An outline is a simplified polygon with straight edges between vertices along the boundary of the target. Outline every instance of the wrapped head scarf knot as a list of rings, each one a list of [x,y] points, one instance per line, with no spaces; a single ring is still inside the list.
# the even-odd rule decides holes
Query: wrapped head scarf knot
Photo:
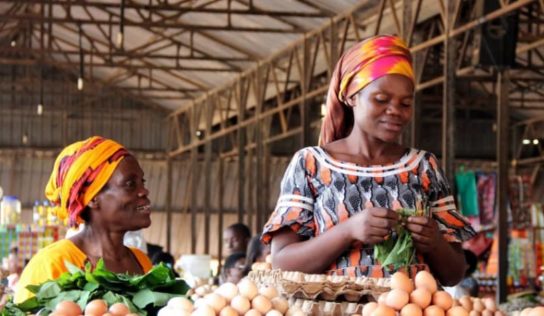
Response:
[[[350,48],[339,60],[332,76],[328,92],[326,105],[327,109],[320,134],[320,146],[348,136],[351,126],[346,126],[346,111],[352,111],[346,107],[348,99],[356,94],[370,83],[385,75],[394,74],[404,75],[414,83],[415,79],[409,49],[401,39],[395,36],[379,35],[365,40]]]
[[[53,170],[45,189],[45,196],[55,205],[57,216],[61,219],[69,218],[70,226],[76,226],[84,221],[79,217],[88,204],[100,191],[108,181],[122,159],[129,154],[123,146],[112,140],[95,136],[72,144],[63,149],[56,159]]]

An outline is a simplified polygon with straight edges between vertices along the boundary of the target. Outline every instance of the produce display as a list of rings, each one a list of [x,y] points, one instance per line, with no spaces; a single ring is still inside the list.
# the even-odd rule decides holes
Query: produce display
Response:
[[[89,312],[95,308],[103,312],[105,306],[111,315],[129,315],[133,313],[143,316],[155,315],[157,310],[166,305],[169,299],[185,294],[190,288],[183,280],[175,278],[171,269],[162,264],[155,266],[147,274],[136,276],[114,273],[106,269],[101,259],[93,270],[89,264],[82,270],[69,263],[65,263],[69,271],[65,273],[55,280],[46,282],[40,285],[27,287],[35,296],[19,304],[8,303],[0,314],[2,316],[20,316],[30,314],[61,316],[81,315],[84,310],[86,315],[109,315],[107,311],[103,314]]]
[[[217,315],[224,316],[235,316],[239,315],[254,316],[266,315],[267,316],[273,316],[288,315],[299,316],[306,315],[297,307],[290,308],[287,300],[279,295],[278,290],[272,286],[263,286],[259,287],[252,281],[246,278],[236,285],[232,283],[225,283],[218,287],[212,292],[206,294],[196,288],[195,293],[198,292],[205,295],[196,299],[193,304],[189,299],[183,297],[173,298],[158,312],[158,316],[180,316],[178,315],[213,316]]]

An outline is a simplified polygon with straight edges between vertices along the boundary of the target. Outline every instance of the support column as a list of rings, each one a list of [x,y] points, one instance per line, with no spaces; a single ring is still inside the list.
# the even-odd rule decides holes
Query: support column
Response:
[[[209,255],[210,251],[210,222],[211,202],[210,204],[211,196],[211,176],[212,170],[211,166],[212,146],[212,140],[210,139],[205,143],[204,168],[204,214],[204,253]],[[211,132],[211,127],[213,119],[213,112],[212,108],[213,104],[213,100],[209,97],[205,105],[206,106],[205,113],[206,117],[205,136],[206,138]]]
[[[243,127],[240,127],[237,132],[238,158],[238,203],[237,218],[238,222],[243,222],[245,209],[245,156],[246,136],[246,132],[247,128]],[[245,85],[245,81],[241,81],[237,87],[238,91],[238,121],[241,122],[245,119],[245,98],[243,97],[246,91],[244,91]]]
[[[497,185],[498,201],[498,214],[497,218],[498,240],[498,256],[499,260],[497,282],[497,294],[496,299],[498,303],[506,302],[507,294],[507,286],[506,281],[508,269],[507,252],[507,246],[508,228],[507,224],[508,182],[508,173],[509,161],[508,157],[509,147],[509,102],[508,98],[510,87],[509,72],[507,69],[499,71],[497,81],[497,126],[497,137],[496,141],[497,147],[497,155],[498,181]]]
[[[449,181],[453,181],[453,167],[455,156],[455,78],[456,56],[456,41],[450,34],[453,28],[454,13],[456,0],[448,0],[446,14],[446,38],[444,42],[444,49],[445,53],[444,60],[444,70],[443,97],[442,132],[442,167]]]
[[[172,186],[173,188],[172,181],[172,174],[173,170],[172,165],[172,158],[167,153],[166,168],[166,174],[167,178],[166,185],[166,226],[167,224],[166,231],[166,248],[167,252],[172,253],[171,241],[172,233]]]

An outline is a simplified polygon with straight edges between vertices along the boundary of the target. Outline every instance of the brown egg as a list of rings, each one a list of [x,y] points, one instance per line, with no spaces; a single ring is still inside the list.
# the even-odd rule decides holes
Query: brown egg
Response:
[[[469,316],[469,314],[467,310],[466,310],[461,306],[456,306],[449,309],[446,314],[448,316]]]
[[[95,315],[100,316],[107,312],[108,310],[107,302],[101,299],[95,299],[88,303],[85,308],[85,315]]]
[[[230,282],[227,282],[223,284],[215,291],[218,295],[219,294],[225,298],[229,303],[231,299],[237,295],[238,295],[238,288],[235,284]]]
[[[370,316],[374,310],[378,307],[378,303],[374,302],[369,302],[364,305],[362,311],[362,316]]]
[[[262,314],[266,314],[271,308],[272,310],[272,305],[269,299],[263,295],[258,295],[254,298],[253,299],[251,304],[252,308],[252,309],[256,310]]]
[[[129,308],[125,305],[121,303],[116,303],[112,305],[111,305],[108,311],[114,315],[123,316],[129,313],[131,313],[130,312]]]
[[[432,300],[432,304],[440,307],[444,310],[449,310],[452,306],[453,302],[452,298],[450,294],[444,291],[438,291],[433,294]]]
[[[423,314],[423,312],[421,308],[417,305],[413,303],[412,303],[405,305],[401,310],[400,312],[400,316],[422,316]]]
[[[245,316],[261,316],[262,314],[258,311],[254,309],[250,309],[249,311],[245,313]]]
[[[473,303],[470,297],[465,295],[466,296],[462,296],[459,300],[460,305],[468,311],[472,311],[473,309]]]
[[[59,303],[58,303],[55,308],[55,312],[61,314],[68,316],[78,316],[82,314],[82,311],[80,307],[77,303],[70,301],[63,301]]]
[[[379,304],[376,308],[371,314],[371,316],[395,316],[396,314],[394,309],[388,306],[381,304]]]
[[[400,289],[393,289],[387,294],[386,301],[386,305],[396,310],[401,310],[409,301],[409,297],[408,293]]]
[[[266,316],[280,316],[284,315],[280,312],[276,310],[273,309],[269,311],[266,314]]]
[[[238,288],[239,294],[246,297],[251,300],[258,294],[258,290],[256,285],[251,280],[247,279],[244,279],[238,283]]]
[[[251,306],[250,301],[246,297],[239,295],[232,299],[230,304],[238,313],[242,315],[246,313],[250,308]]]
[[[475,298],[473,301],[473,310],[480,312],[480,313],[484,311],[485,307],[481,300],[479,298]]]
[[[405,273],[401,272],[396,272],[391,276],[390,287],[393,289],[399,289],[404,291],[408,293],[410,293],[414,290],[414,286],[413,282]]]
[[[432,274],[427,271],[421,271],[416,274],[415,279],[415,284],[416,288],[427,288],[431,293],[432,294],[437,291],[437,284],[435,279],[432,275]]]
[[[490,311],[486,309],[487,310],[482,311],[481,315],[484,316],[494,316],[494,312]]]
[[[281,297],[276,297],[271,300],[271,301],[273,309],[277,310],[278,311],[283,314],[285,314],[289,308],[289,304],[288,304],[287,300]]]
[[[461,306],[461,305],[458,299],[453,299],[453,303],[452,306]]]
[[[472,309],[469,313],[469,316],[481,316],[481,313],[477,311],[473,310]]]
[[[388,293],[387,291],[386,293],[382,293],[378,298],[377,302],[380,304],[385,304]]]
[[[259,289],[259,294],[260,294],[266,297],[271,300],[279,295],[277,290],[275,287],[271,286],[264,286]]]
[[[494,315],[495,316],[506,316],[506,314],[499,310],[497,310]],[[540,315],[544,315],[544,314],[540,313],[542,314],[538,314]]]
[[[233,308],[230,306],[226,306],[220,311],[219,316],[238,316],[238,312]]]
[[[544,308],[543,306],[539,306],[537,307],[533,307],[528,316],[543,316],[544,314]]]
[[[424,311],[423,315],[426,316],[445,316],[445,313],[443,309],[439,307],[434,305],[431,305],[424,309]]]
[[[216,315],[215,310],[211,307],[205,304],[201,304],[195,311],[193,311],[191,315],[196,316],[214,316]]]
[[[209,293],[211,294],[207,294],[204,298],[205,303],[214,309],[216,313],[218,313],[226,306],[227,302],[225,298],[218,294],[214,293]]]
[[[532,310],[532,308],[528,307],[524,309],[523,309],[520,314],[520,316],[529,316]]]
[[[432,299],[432,295],[430,291],[425,288],[416,288],[410,295],[410,303],[414,303],[423,309],[425,309],[430,304]]]
[[[496,310],[496,304],[494,299],[490,298],[484,298],[483,301],[485,308],[486,309],[494,313]]]

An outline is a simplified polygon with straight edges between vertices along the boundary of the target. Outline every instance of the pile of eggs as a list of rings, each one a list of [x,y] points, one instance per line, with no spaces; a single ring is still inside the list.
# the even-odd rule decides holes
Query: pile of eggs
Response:
[[[362,312],[362,316],[444,316],[502,316],[504,314],[496,309],[494,301],[490,299],[482,301],[476,298],[473,300],[468,296],[458,301],[454,300],[448,292],[438,290],[437,283],[433,276],[428,271],[420,271],[416,275],[413,281],[405,274],[400,272],[395,273],[391,278],[391,291],[382,294],[379,298],[377,303],[373,302],[365,304]]]
[[[241,281],[236,285],[232,283],[226,283],[218,287],[215,291],[195,300],[194,304],[186,298],[182,297],[178,297],[170,299],[168,304],[159,311],[158,316],[213,316],[217,315],[224,316],[236,316],[240,315],[251,316],[279,316],[283,315],[296,316],[301,316],[305,314],[298,308],[290,308],[287,300],[279,295],[277,289],[271,286],[265,286],[258,288],[255,283],[246,278]]]
[[[95,299],[87,304],[83,311],[78,304],[74,302],[70,301],[63,301],[57,304],[54,311],[48,316],[78,316],[82,315],[89,316],[137,316],[139,314],[131,313],[128,307],[121,303],[115,303],[108,307],[106,301],[99,299]]]

